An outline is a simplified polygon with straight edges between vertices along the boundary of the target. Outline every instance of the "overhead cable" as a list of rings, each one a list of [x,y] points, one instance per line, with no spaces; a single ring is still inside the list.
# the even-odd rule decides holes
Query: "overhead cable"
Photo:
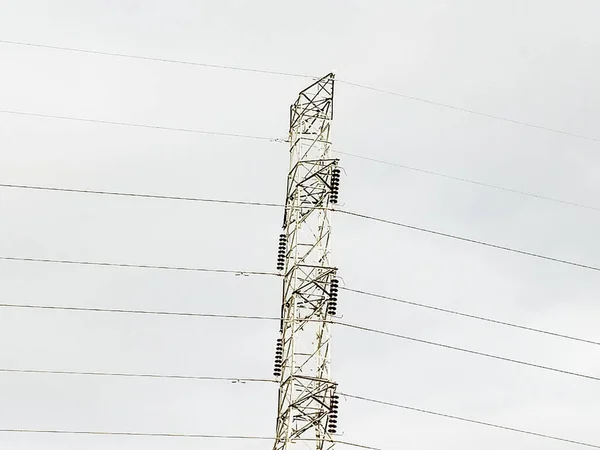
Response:
[[[226,381],[234,383],[274,383],[277,381],[273,379],[234,377],[204,376],[184,375],[164,374],[142,373],[105,372],[83,371],[52,370],[38,369],[21,369],[0,367],[0,373],[36,374],[63,375],[109,377],[136,378],[167,379],[193,380],[200,381]]]
[[[257,206],[276,207],[282,207],[285,205],[271,202],[252,202],[227,200],[209,199],[185,196],[174,196],[153,194],[127,193],[111,191],[67,188],[62,188],[47,186],[2,183],[0,187],[9,188],[63,192],[108,195],[138,197],[145,198],[175,200],[220,203],[225,203]],[[470,180],[442,174],[421,169],[387,162],[344,152],[337,152],[349,156],[388,164],[432,175],[436,175],[477,185],[489,187],[509,192],[516,193],[535,198],[592,210],[600,211],[600,209],[592,206],[557,199],[529,193]]]
[[[227,65],[223,65],[195,62],[183,60],[152,57],[112,52],[107,52],[63,46],[56,46],[41,44],[7,40],[0,40],[0,43],[6,44],[41,48],[81,53],[91,54],[141,60],[187,65],[230,70],[268,74],[300,78],[307,78],[312,79],[316,77],[295,73],[242,67]]]
[[[392,407],[446,418],[494,428],[542,438],[583,446],[600,449],[600,445],[594,444],[572,439],[563,438],[547,434],[530,431],[473,419],[443,413],[409,406],[355,395],[343,393],[339,394],[343,396],[367,402],[379,404]]]
[[[337,81],[355,87],[399,97],[409,100],[423,103],[465,113],[518,125],[557,134],[594,142],[600,142],[599,138],[589,136],[570,132],[564,130],[538,125],[528,122],[513,119],[502,116],[492,114],[471,109],[454,106],[449,104],[430,100],[389,90],[374,87],[366,85],[343,80]]]
[[[596,271],[600,271],[599,267],[584,264],[517,249],[447,233],[407,224],[364,214],[341,209],[332,209],[333,211],[351,216],[405,228],[426,233],[471,243],[519,254]],[[0,187],[75,193],[136,197],[156,199],[180,200],[229,204],[272,207],[283,207],[283,205],[273,203],[216,199],[192,197],[183,197],[125,192],[62,188],[16,184],[10,184],[2,183]],[[91,263],[97,265],[107,265],[109,264]],[[193,270],[191,269],[178,269],[181,270]],[[51,262],[49,261],[39,261],[42,262]]]
[[[206,198],[183,196],[177,196],[123,192],[96,190],[84,189],[62,188],[46,186],[15,184],[9,184],[1,183],[0,187],[30,190],[50,191],[54,192],[77,193],[116,196],[142,198],[152,199],[171,200],[190,201],[194,202],[213,203],[239,205],[274,207],[283,207],[284,205],[275,203],[263,202],[243,201],[219,199]]]
[[[461,182],[493,189],[510,193],[516,194],[533,198],[565,205],[582,208],[590,210],[600,211],[599,207],[592,206],[575,202],[563,200],[538,194],[487,183],[434,171],[383,160],[338,150],[332,150],[336,153],[359,159],[387,165],[408,170]]]
[[[518,324],[512,323],[491,318],[439,307],[398,298],[361,290],[354,289],[342,286],[340,289],[362,295],[391,301],[445,313],[496,324],[523,330],[575,341],[600,346],[600,342],[570,335],[568,335]]]
[[[37,429],[15,428],[0,428],[0,433],[42,434],[77,435],[112,436],[145,437],[178,438],[200,439],[223,440],[263,440],[275,441],[274,437],[248,435],[225,435],[203,434],[187,433],[131,432],[107,431],[79,430],[53,429]],[[382,450],[382,449],[374,447],[342,441],[330,440],[326,442],[331,442],[345,446],[359,448],[367,450]],[[302,438],[298,439],[294,439],[294,442],[314,442],[314,439],[307,439]]]
[[[534,198],[586,209],[600,211],[600,208],[575,202],[567,201],[514,189],[499,186],[454,176],[419,168],[409,166],[346,152],[337,150],[334,152],[352,157],[402,168],[426,174],[445,178],[480,186],[491,188]],[[125,126],[196,133],[242,138],[269,140],[271,142],[285,143],[287,140],[282,138],[237,134],[206,131],[171,127],[140,124],[104,120],[100,120],[69,116],[63,116],[43,114],[19,111],[0,110],[0,113],[13,114],[58,119]],[[193,200],[186,198],[174,198],[180,200]],[[167,197],[155,196],[158,198],[169,198]],[[155,197],[148,194],[146,197]]]
[[[300,78],[316,79],[320,78],[311,75],[280,71],[251,68],[237,66],[203,63],[184,60],[161,58],[113,52],[108,52],[63,46],[59,46],[3,39],[0,43],[11,45],[42,48],[56,50],[100,55],[123,58],[189,65],[194,66],[249,72]],[[443,108],[518,125],[552,133],[600,143],[600,139],[559,129],[539,125],[471,109],[459,107],[448,104],[375,87],[350,81],[337,79],[338,83],[342,83],[353,87],[386,94]]]
[[[173,316],[206,317],[240,319],[271,320],[282,320],[276,317],[243,315],[219,314],[167,311],[123,309],[47,305],[4,303],[0,303],[0,307],[9,308],[75,311],[103,312],[114,313],[157,315]],[[540,329],[480,316],[421,303],[414,302],[398,298],[360,290],[344,287],[340,287],[340,289],[366,296],[392,301],[435,311],[487,322],[523,330],[584,343],[596,345],[600,346],[600,342],[578,337]]]
[[[192,317],[213,318],[236,319],[261,320],[273,320],[278,321],[282,319],[278,317],[251,315],[222,314],[212,313],[181,312],[173,311],[165,311],[115,308],[84,307],[49,305],[20,304],[6,303],[0,303],[0,307],[6,308],[23,309],[55,310],[60,311],[96,312],[150,315],[171,316]]]
[[[339,321],[334,319],[329,322],[334,325],[409,341],[474,355],[526,366],[559,373],[592,380],[596,381],[600,381],[600,377],[580,373],[528,362],[469,349],[399,334],[395,333]],[[238,315],[226,314],[198,313],[186,313],[130,309],[119,309],[84,307],[50,306],[25,304],[26,305],[1,303],[0,307],[15,308],[49,310],[56,310],[88,312],[122,313],[172,316],[184,316],[223,319],[256,320],[280,321],[281,318],[266,316]],[[312,319],[308,321],[317,321],[320,319]]]
[[[341,209],[334,209],[339,213],[364,219],[396,226],[452,239],[484,246],[514,253],[568,265],[592,270],[596,271],[600,271],[600,267],[593,266],[585,264],[547,256],[531,252],[516,249],[509,247],[464,237],[452,234],[416,226],[368,215]]]
[[[262,140],[273,142],[285,142],[285,139],[254,135],[241,134],[193,129],[144,124],[97,119],[81,117],[56,115],[29,112],[12,110],[5,110],[1,109],[0,113],[6,114],[45,118],[101,124],[115,125],[129,127],[172,131],[210,135],[229,137]]]
[[[0,260],[59,264],[73,265],[96,266],[112,267],[131,268],[154,269],[162,270],[181,271],[199,272],[216,273],[233,274],[240,276],[258,275],[259,276],[275,276],[279,278],[280,274],[272,272],[256,271],[248,271],[225,269],[219,269],[196,267],[174,266],[159,265],[139,264],[106,262],[75,260],[52,259],[23,257],[0,256]]]
[[[275,440],[271,437],[244,435],[225,435],[172,433],[129,432],[107,431],[75,430],[43,429],[31,429],[9,428],[0,428],[0,433],[20,433],[55,434],[84,435],[124,436],[147,437],[171,437],[202,439],[229,440]]]
[[[507,362],[559,373],[576,377],[588,379],[595,381],[600,381],[600,377],[595,376],[552,367],[501,356],[464,348],[441,343],[413,337],[376,329],[348,323],[335,321],[334,324],[344,327],[395,338],[419,343],[446,349]]]

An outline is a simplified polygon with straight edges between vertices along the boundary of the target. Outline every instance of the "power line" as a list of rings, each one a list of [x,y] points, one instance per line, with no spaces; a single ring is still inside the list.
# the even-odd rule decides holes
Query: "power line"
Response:
[[[285,142],[285,139],[262,136],[210,131],[196,129],[182,128],[154,125],[142,124],[127,122],[114,121],[88,118],[71,116],[54,115],[11,110],[0,110],[0,113],[25,116],[65,120],[99,124],[104,124],[149,129],[163,130],[210,135],[250,139],[260,140],[264,140],[272,142]]]
[[[360,218],[419,231],[440,236],[502,250],[523,255],[588,269],[600,271],[600,268],[584,264],[547,256],[531,252],[521,250],[438,231],[415,226],[377,217],[350,211],[339,209],[333,211]],[[136,197],[154,199],[181,200],[214,203],[271,207],[283,207],[283,205],[274,203],[229,200],[191,197],[185,197],[109,191],[63,188],[30,185],[14,184],[0,184],[0,187],[50,191],[61,192],[106,195]],[[105,263],[88,263],[95,265],[116,265]],[[35,260],[39,262],[57,262],[59,261],[41,260]],[[180,268],[176,270],[197,270],[189,268]],[[165,267],[149,266],[146,268],[167,268]],[[256,273],[244,272],[250,274],[266,274],[264,273]],[[279,274],[268,273],[271,275],[277,275]],[[67,263],[76,263],[74,262],[64,262]],[[121,265],[127,267],[130,265]]]
[[[226,381],[236,383],[275,383],[275,380],[258,378],[230,377],[208,376],[179,375],[167,374],[137,373],[103,372],[77,371],[55,370],[31,369],[22,369],[0,368],[0,372],[5,373],[32,374],[67,375],[89,376],[110,377],[136,378],[169,379],[207,381]]]
[[[600,381],[600,377],[593,376],[514,359],[491,354],[463,348],[441,343],[398,334],[381,330],[333,320],[332,324],[344,327],[410,341],[428,345],[503,361],[540,369],[593,380]],[[28,304],[24,305],[1,303],[0,307],[29,309],[52,310],[60,310],[67,311],[119,313],[155,315],[182,316],[227,319],[258,320],[278,321],[283,320],[278,317],[243,315],[221,314],[193,313],[141,310],[118,309],[83,307],[49,306]],[[318,319],[310,319],[309,322],[316,322]]]
[[[271,437],[243,435],[222,435],[200,434],[168,433],[127,432],[105,431],[76,430],[26,429],[0,429],[1,433],[26,433],[49,434],[89,435],[120,436],[151,437],[175,437],[184,438],[205,439],[228,440],[275,440]]]
[[[600,271],[599,267],[584,264],[547,256],[531,252],[516,249],[487,242],[464,237],[456,235],[433,230],[385,219],[345,210],[335,209],[339,213],[387,224],[405,228],[426,233],[480,245],[519,254],[555,262],[563,264],[592,270],[596,271]]]
[[[121,309],[90,307],[76,307],[68,306],[46,305],[20,304],[0,303],[0,307],[6,308],[25,309],[53,310],[62,311],[96,312],[117,313],[133,314],[152,315],[191,317],[215,318],[234,319],[263,320],[274,320],[278,321],[282,318],[276,317],[249,315],[221,314],[187,312],[165,311],[130,309]]]
[[[471,423],[504,430],[552,440],[583,446],[595,448],[600,448],[600,445],[592,444],[571,439],[562,438],[546,434],[510,427],[496,424],[462,417],[428,410],[422,409],[400,404],[373,399],[355,395],[340,393],[346,397],[355,399],[367,402],[374,403],[426,414]]]
[[[358,294],[391,301],[445,313],[478,320],[519,329],[538,333],[566,339],[584,343],[596,345],[600,346],[600,342],[573,336],[526,326],[490,318],[462,312],[455,310],[447,309],[426,304],[405,300],[398,298],[350,288],[344,287],[340,287],[340,289]]]
[[[4,110],[0,110],[0,113],[12,114],[66,120],[134,127],[184,132],[252,139],[267,140],[271,142],[285,143],[286,139],[280,138],[250,135],[217,132],[171,127],[141,124],[84,118],[80,117],[52,115],[18,111]],[[567,201],[527,192],[476,181],[432,171],[400,164],[341,151],[336,151],[337,153],[356,158],[402,168],[427,174],[485,187],[522,195],[553,202],[592,210],[600,211],[600,208],[579,203]],[[180,200],[193,200],[188,198],[173,198]],[[156,198],[170,198],[168,197],[156,196]],[[145,197],[154,197],[149,195],[145,195]],[[46,189],[49,190],[61,190],[59,189]],[[117,195],[126,195],[124,194],[114,194]]]
[[[236,66],[222,65],[172,59],[151,57],[113,52],[107,52],[62,46],[57,46],[9,40],[0,40],[0,43],[14,45],[90,54],[159,62],[180,64],[204,67],[275,75],[300,78],[316,79],[320,78],[309,75],[279,71],[258,69]],[[497,115],[451,105],[414,96],[344,80],[338,80],[338,82],[351,86],[367,90],[386,94],[443,108],[479,116],[544,131],[576,138],[600,143],[600,139],[553,128],[538,125]]]
[[[241,319],[270,320],[282,320],[276,317],[245,315],[217,314],[186,312],[121,309],[46,305],[0,303],[0,307],[8,308],[25,309],[56,310],[118,313],[193,317],[218,318]],[[600,342],[540,329],[475,315],[458,311],[410,301],[398,298],[360,290],[344,287],[340,287],[340,289],[362,295],[387,300],[431,310],[501,325],[575,341],[600,346]]]
[[[23,42],[6,40],[0,40],[0,43],[14,45],[49,49],[99,55],[124,58],[176,64],[231,70],[256,73],[267,74],[291,77],[315,79],[318,77],[295,73],[251,68],[235,66],[204,63],[173,59],[151,57],[112,52],[108,52],[61,46],[53,46],[49,45]]]
[[[414,101],[422,102],[427,104],[457,111],[496,120],[502,121],[535,129],[594,142],[600,142],[599,138],[592,137],[574,133],[559,129],[542,126],[523,121],[508,118],[501,116],[465,108],[455,106],[448,104],[430,100],[375,87],[343,80],[337,80],[341,83],[368,90],[395,96]]]
[[[596,381],[600,381],[600,377],[580,373],[556,368],[500,356],[469,349],[417,338],[398,334],[377,329],[336,321],[332,323],[340,326],[395,338],[419,343],[446,349],[484,357],[540,369],[591,380]]]
[[[61,192],[107,195],[136,197],[145,198],[203,202],[273,207],[282,207],[285,205],[269,202],[255,202],[224,200],[182,196],[173,196],[153,194],[144,194],[136,193],[95,190],[66,188],[61,188],[45,186],[14,184],[0,184],[0,187]],[[440,176],[451,179],[492,188],[554,202],[592,210],[600,211],[600,208],[582,204],[570,202],[502,187],[442,174],[439,173],[379,160],[345,152],[336,152],[338,153],[357,158],[388,164],[393,166],[405,168],[427,174]]]
[[[11,184],[0,184],[0,187],[7,188],[48,191],[57,192],[90,194],[131,197],[152,199],[173,200],[226,204],[255,206],[276,207],[282,208],[283,204],[264,202],[242,201],[229,200],[205,198],[182,196],[174,196],[150,194],[146,194],[127,192],[122,192],[82,189],[62,188],[33,185]]]
[[[543,434],[461,417],[383,401],[350,394],[342,393],[345,397],[423,413],[501,429],[574,444],[597,448],[600,446]],[[84,431],[48,430],[4,429],[0,429],[0,432],[27,433],[77,434],[117,435],[126,436],[178,437],[217,439],[273,439],[266,437],[250,437],[230,435],[214,435],[159,433],[108,432]],[[0,372],[49,373],[56,374],[111,376],[163,378],[169,378],[203,380],[217,380],[237,382],[275,382],[274,380],[247,378],[221,377],[201,377],[170,375],[138,374],[121,374],[90,372],[76,372],[54,371],[0,369]],[[345,442],[339,442],[340,444],[366,449],[379,450],[373,447]]]
[[[385,160],[368,157],[352,153],[334,150],[334,152],[355,158],[405,169],[425,174],[444,178],[474,185],[493,189],[511,193],[552,202],[591,210],[600,211],[599,207],[568,201],[515,189],[503,187],[498,185],[491,184],[451,175],[443,173],[406,165]]]
[[[202,439],[225,440],[266,440],[275,441],[274,437],[246,435],[217,435],[209,434],[173,433],[128,432],[108,431],[74,430],[42,429],[27,429],[5,428],[0,430],[0,433],[44,434],[77,435],[112,436],[147,437],[157,437]],[[336,444],[368,450],[382,450],[374,447],[342,441],[334,441]],[[313,442],[315,439],[296,439],[295,441]]]
[[[100,262],[76,260],[66,260],[50,259],[34,258],[18,257],[0,256],[0,260],[12,261],[31,262],[76,265],[94,266],[115,267],[153,269],[181,271],[216,273],[234,274],[240,276],[259,275],[280,277],[279,273],[256,271],[244,271],[225,269],[217,269],[194,267],[174,266],[154,265],[140,264],[118,263]]]

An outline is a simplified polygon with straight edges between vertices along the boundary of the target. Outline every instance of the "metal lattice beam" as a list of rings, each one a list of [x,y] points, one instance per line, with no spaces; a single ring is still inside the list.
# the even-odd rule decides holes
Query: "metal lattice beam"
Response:
[[[331,234],[330,203],[337,203],[337,185],[339,181],[338,159],[331,159],[330,126],[333,116],[334,74],[329,74],[302,91],[290,110],[290,163],[283,230],[280,240],[279,268],[284,275],[281,316],[281,335],[277,345],[275,374],[280,380],[275,450],[287,450],[300,447],[318,450],[330,450],[334,447],[333,438],[337,423],[337,406],[336,385],[330,377],[330,354],[331,320],[336,311],[337,291],[336,268],[331,266],[329,242]]]

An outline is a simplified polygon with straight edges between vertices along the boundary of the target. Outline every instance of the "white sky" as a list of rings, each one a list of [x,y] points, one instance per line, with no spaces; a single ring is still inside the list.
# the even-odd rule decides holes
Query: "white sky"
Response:
[[[336,70],[337,77],[436,101],[599,138],[600,104],[600,4],[595,1],[330,1],[278,2],[274,1],[0,0],[0,39],[318,75]],[[308,80],[0,44],[0,109],[279,137],[287,135],[288,108]],[[286,144],[0,114],[0,182],[230,199],[282,202],[288,161]],[[598,273],[342,216],[334,216],[334,259],[347,286],[599,340]],[[0,189],[0,255],[274,271],[281,212],[273,209]],[[332,135],[335,149],[600,207],[599,144],[338,84]],[[346,329],[335,329],[333,371],[342,391],[599,444],[600,383]],[[278,323],[0,308],[0,368],[133,372],[250,377],[270,377]],[[194,381],[128,379],[0,373],[0,428],[57,429],[186,433],[274,435],[277,386]],[[341,203],[349,209],[591,265],[600,265],[599,212],[547,202],[342,156]],[[0,261],[0,302],[268,315],[279,314],[280,279]],[[600,348],[472,321],[342,292],[338,309],[346,321],[600,377]],[[340,430],[344,440],[390,449],[567,449],[569,445],[347,399],[340,404]],[[36,435],[0,433],[0,448],[14,450],[182,450],[204,448],[259,450],[272,447],[270,442],[232,442],[158,438]]]

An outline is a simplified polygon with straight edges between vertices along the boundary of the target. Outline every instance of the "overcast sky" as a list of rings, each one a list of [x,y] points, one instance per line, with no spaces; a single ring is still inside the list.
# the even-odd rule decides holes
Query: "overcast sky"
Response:
[[[596,0],[316,1],[0,0],[0,39],[321,76],[335,69],[337,78],[600,139],[600,115],[600,5]],[[273,137],[287,137],[289,107],[308,79],[137,60],[0,44],[0,109]],[[284,200],[288,147],[282,143],[0,114],[0,183],[9,183],[272,202]],[[333,217],[333,259],[346,286],[598,340],[600,273],[345,216]],[[45,192],[0,188],[0,256],[28,257],[274,271],[281,214],[279,209]],[[335,149],[600,208],[600,144],[341,84],[337,84],[332,138]],[[600,445],[600,382],[351,330],[335,328],[332,371],[341,391]],[[270,378],[278,323],[0,308],[0,368],[99,371]],[[0,428],[274,435],[277,385],[265,384],[0,373]],[[347,209],[600,267],[600,212],[499,191],[341,155],[341,205]],[[278,278],[59,265],[0,261],[0,302],[264,315],[279,315],[281,286]],[[344,321],[600,377],[600,348],[341,292],[338,310]],[[339,426],[343,440],[389,449],[568,449],[570,445],[343,398]],[[271,442],[0,433],[0,448],[10,450],[110,450],[270,449]]]

